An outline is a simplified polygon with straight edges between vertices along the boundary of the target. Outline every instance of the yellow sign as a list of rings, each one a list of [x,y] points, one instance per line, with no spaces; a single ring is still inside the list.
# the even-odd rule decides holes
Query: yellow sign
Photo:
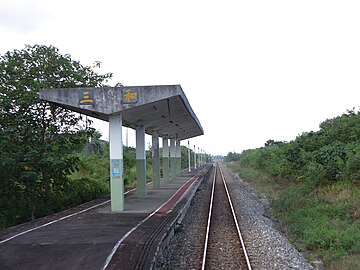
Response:
[[[125,89],[122,91],[122,95],[123,97],[122,102],[126,104],[127,103],[137,103],[138,101],[138,93],[137,89]]]
[[[90,91],[90,89],[88,90],[80,90],[79,93],[79,105],[93,105],[94,103],[94,93],[92,89]]]

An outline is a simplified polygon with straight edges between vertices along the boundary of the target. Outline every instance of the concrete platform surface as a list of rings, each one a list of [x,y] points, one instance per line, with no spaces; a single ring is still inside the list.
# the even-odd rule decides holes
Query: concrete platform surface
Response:
[[[131,233],[136,231],[137,226],[146,220],[150,220],[153,216],[158,218],[162,215],[171,212],[182,197],[193,188],[192,182],[196,181],[204,172],[203,168],[187,172],[183,172],[181,177],[167,184],[162,183],[161,189],[154,189],[148,184],[148,197],[143,199],[137,198],[135,192],[129,192],[125,197],[125,211],[120,213],[114,213],[110,211],[110,205],[108,201],[102,201],[100,206],[91,206],[91,210],[83,209],[79,212],[75,212],[70,215],[60,215],[49,224],[42,222],[35,226],[31,222],[28,229],[25,225],[7,229],[5,234],[0,232],[0,270],[13,269],[103,269],[109,262],[113,269],[115,264],[110,262],[117,249],[121,244],[121,249],[126,249],[125,240]]]

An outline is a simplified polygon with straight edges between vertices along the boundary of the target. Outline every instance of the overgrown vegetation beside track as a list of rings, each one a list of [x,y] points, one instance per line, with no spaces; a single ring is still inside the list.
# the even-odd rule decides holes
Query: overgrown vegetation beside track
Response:
[[[259,192],[267,194],[271,198],[276,217],[284,226],[294,243],[303,246],[311,252],[312,256],[320,257],[324,262],[327,269],[360,269],[360,115],[359,111],[351,110],[338,117],[327,120],[320,124],[320,131],[304,133],[291,142],[277,142],[271,139],[261,148],[243,151],[239,156],[231,152],[226,158],[229,167],[243,178],[251,183]]]
[[[75,154],[82,149],[94,132],[93,128],[88,128],[88,121],[78,114],[39,100],[38,94],[41,88],[101,87],[112,77],[111,73],[101,75],[95,72],[92,67],[85,66],[72,59],[70,55],[62,55],[56,47],[36,45],[34,46],[26,46],[21,50],[16,50],[0,55],[0,215],[0,228],[9,226],[52,213],[72,203],[68,201],[69,193],[82,190],[89,183],[85,181],[77,181],[68,177],[77,167],[79,160]]]

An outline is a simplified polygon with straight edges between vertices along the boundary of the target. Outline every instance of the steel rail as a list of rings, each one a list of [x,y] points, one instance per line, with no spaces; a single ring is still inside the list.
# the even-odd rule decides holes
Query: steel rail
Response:
[[[216,172],[217,169],[215,165],[213,182],[212,187],[210,203],[208,217],[206,233],[205,239],[204,250],[203,254],[202,267],[201,269],[204,270],[205,268],[206,257],[208,244],[209,234],[210,230],[211,216],[213,206],[214,190],[215,188]]]
[[[225,188],[232,213],[233,217],[236,227],[241,244],[246,262],[248,269],[248,270],[252,270],[252,269],[248,255],[245,245],[240,228],[239,224],[238,223],[236,215],[232,202],[227,186],[225,179],[222,172],[221,168],[219,166],[219,171],[220,171]]]
[[[246,265],[248,270],[252,270],[252,269],[248,255],[238,222],[229,192],[227,186],[224,176],[220,167],[221,166],[215,166],[214,175],[212,186],[211,196],[210,201],[208,217],[206,232],[204,247],[203,257],[202,262],[202,270],[205,270],[206,262],[206,258],[208,246],[209,234],[210,230],[211,218],[213,206],[213,202],[215,186],[216,176],[217,170],[219,170],[222,178],[222,181],[224,185],[228,200],[231,210],[233,218],[241,245],[246,262]]]

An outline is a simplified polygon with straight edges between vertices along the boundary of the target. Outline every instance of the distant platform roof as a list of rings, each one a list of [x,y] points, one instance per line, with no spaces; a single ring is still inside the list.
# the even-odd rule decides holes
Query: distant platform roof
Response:
[[[40,90],[40,99],[50,102],[67,109],[96,118],[108,121],[110,115],[122,114],[124,126],[134,128],[137,126],[144,126],[147,134],[152,134],[153,131],[157,131],[161,137],[177,138],[182,140],[205,134],[199,121],[191,107],[180,85],[162,85],[160,86],[136,86],[112,87],[90,88],[72,88],[44,89]]]

